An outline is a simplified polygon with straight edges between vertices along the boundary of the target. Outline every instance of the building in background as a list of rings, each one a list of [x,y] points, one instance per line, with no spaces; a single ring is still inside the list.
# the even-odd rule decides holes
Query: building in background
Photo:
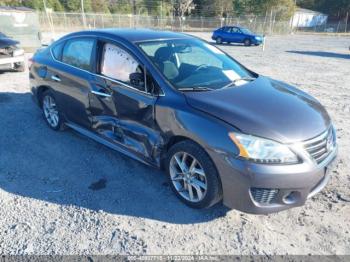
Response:
[[[28,51],[33,50],[41,46],[40,37],[40,28],[39,24],[38,15],[36,11],[32,9],[24,7],[16,7],[0,6],[0,31],[5,34],[20,42],[20,45]]]
[[[291,26],[294,28],[311,28],[319,26],[321,26],[327,23],[328,15],[315,11],[307,9],[299,8],[298,7],[291,20]]]

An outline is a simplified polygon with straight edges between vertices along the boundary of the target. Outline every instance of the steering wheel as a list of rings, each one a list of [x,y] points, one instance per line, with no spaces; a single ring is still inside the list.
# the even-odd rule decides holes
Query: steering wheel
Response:
[[[195,72],[197,72],[204,69],[207,69],[209,66],[205,64],[202,64],[198,66],[195,70]]]

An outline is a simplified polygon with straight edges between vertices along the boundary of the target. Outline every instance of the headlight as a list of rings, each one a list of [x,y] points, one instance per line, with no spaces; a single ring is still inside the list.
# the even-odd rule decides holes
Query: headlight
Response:
[[[22,49],[17,49],[13,51],[13,56],[19,56],[24,54],[24,50]]]
[[[261,40],[261,37],[257,36],[254,38],[257,40]]]
[[[239,156],[248,160],[260,163],[285,164],[299,163],[298,158],[287,146],[274,141],[257,137],[251,135],[247,135],[239,133],[235,133],[231,132],[229,136],[234,143],[239,149]]]

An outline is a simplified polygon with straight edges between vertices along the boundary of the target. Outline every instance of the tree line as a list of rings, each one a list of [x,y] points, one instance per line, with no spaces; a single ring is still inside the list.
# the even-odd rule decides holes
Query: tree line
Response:
[[[334,17],[344,17],[350,10],[350,0],[83,0],[84,12],[111,13],[137,14],[159,16],[191,16],[214,17],[229,17],[235,15],[266,15],[272,11],[278,16],[288,18],[293,14],[296,6],[310,9],[322,12]],[[82,12],[81,0],[0,0],[0,5],[11,6],[23,6],[39,10],[43,10],[45,5],[55,11]]]

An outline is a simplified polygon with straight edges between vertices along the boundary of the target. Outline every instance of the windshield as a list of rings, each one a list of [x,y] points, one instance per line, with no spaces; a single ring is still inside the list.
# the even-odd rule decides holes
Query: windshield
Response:
[[[195,39],[179,39],[177,40],[161,40],[153,42],[147,42],[139,43],[140,47],[159,69],[170,83],[177,89],[182,90],[194,88],[198,89],[202,88],[207,90],[223,88],[233,82],[235,86],[247,83],[244,79],[253,78],[254,76],[231,58],[215,47],[205,42]]]
[[[241,28],[240,30],[245,34],[253,34],[250,30],[245,28]]]

